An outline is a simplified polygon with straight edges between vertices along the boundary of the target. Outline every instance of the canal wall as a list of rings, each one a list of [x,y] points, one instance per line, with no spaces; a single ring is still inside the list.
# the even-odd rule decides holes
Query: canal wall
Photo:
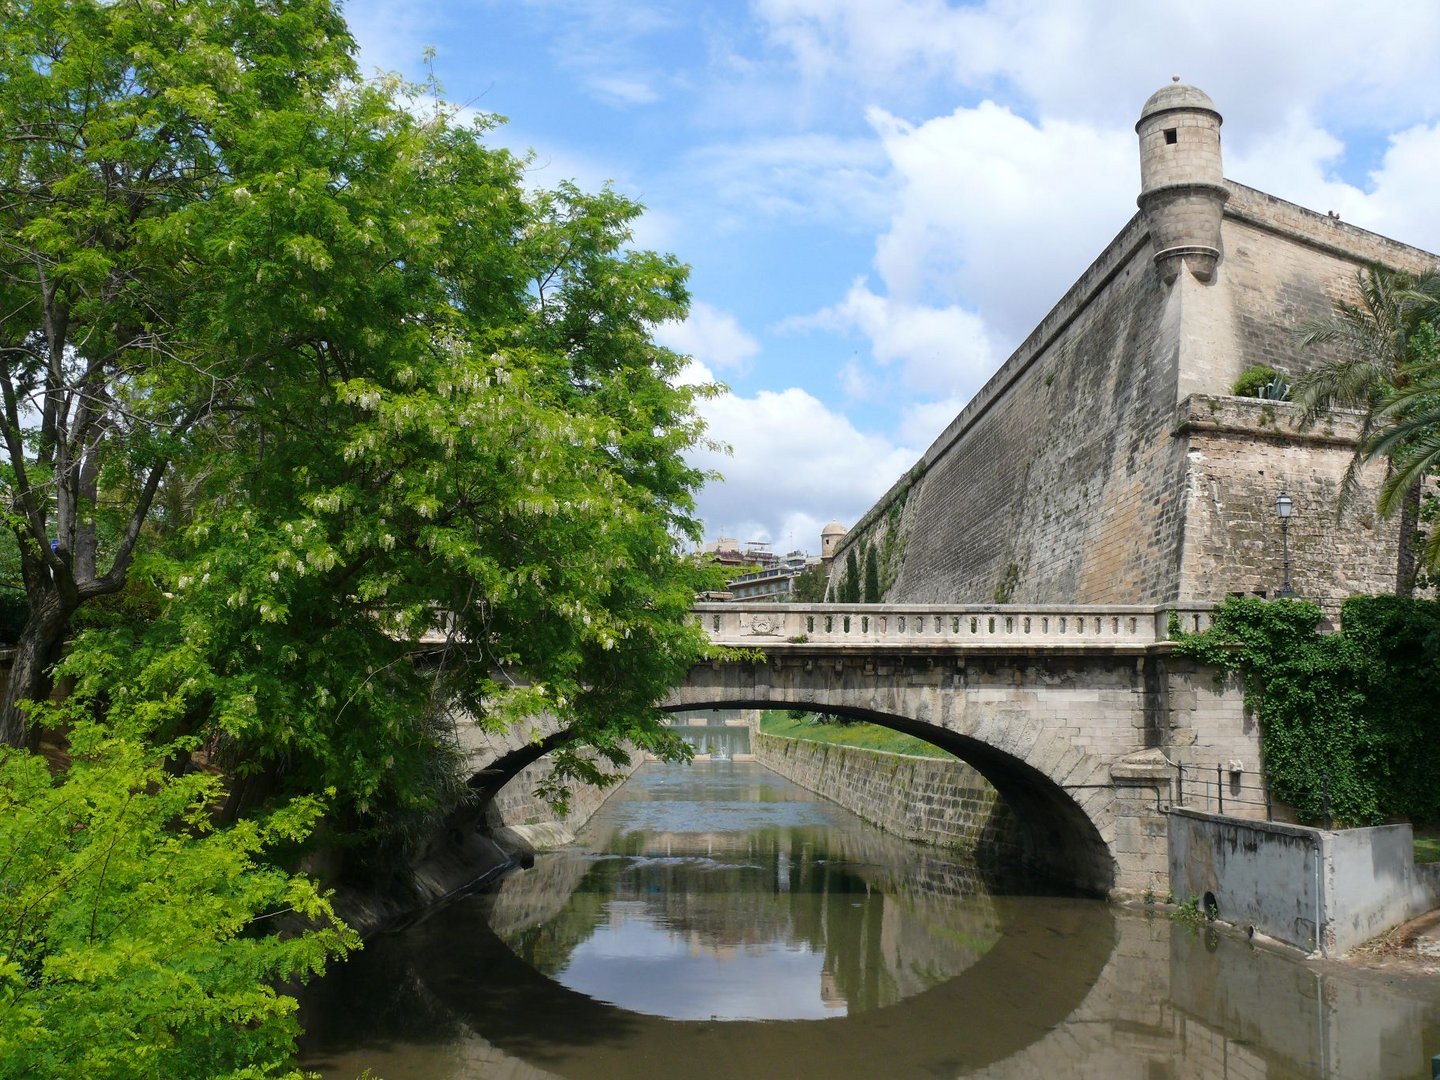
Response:
[[[1426,868],[1417,868],[1413,859],[1413,833],[1409,824],[1335,831],[1271,822],[1253,821],[1176,808],[1169,815],[1170,878],[1173,894],[1182,901],[1192,898],[1214,909],[1217,919],[1253,930],[1311,953],[1335,957],[1440,904],[1440,880]]]
[[[572,784],[570,801],[566,812],[560,815],[544,800],[534,794],[537,787],[550,776],[551,764],[547,759],[542,759],[526,767],[494,795],[487,808],[487,830],[504,846],[532,851],[561,846],[573,841],[575,834],[646,759],[644,754],[632,751],[630,763],[623,767],[608,766],[621,774],[621,779],[608,787]]]
[[[756,760],[785,778],[842,806],[886,832],[913,841],[983,854],[1011,854],[1020,851],[1017,823],[995,791],[971,766],[959,760],[916,757],[769,735],[756,731],[753,735]]]

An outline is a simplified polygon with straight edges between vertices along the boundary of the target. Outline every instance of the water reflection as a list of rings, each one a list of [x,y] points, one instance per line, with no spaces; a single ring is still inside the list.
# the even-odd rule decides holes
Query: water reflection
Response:
[[[673,714],[668,723],[678,738],[689,746],[699,759],[734,760],[752,755],[751,730],[744,718],[744,711],[737,709],[714,709],[698,712]]]
[[[541,857],[542,874],[513,876],[495,896],[490,922],[520,957],[567,987],[638,1012],[675,1019],[818,1019],[886,1006],[949,979],[973,964],[1000,938],[995,910],[974,868],[874,832],[757,766],[646,769],[583,831],[575,849]]]
[[[401,934],[375,942],[325,982],[306,1005],[306,1065],[332,1077],[354,1077],[366,1066],[386,1077],[616,1078],[620,1077],[855,1076],[1378,1078],[1428,1076],[1429,1055],[1440,1052],[1440,998],[1317,971],[1234,938],[1194,933],[1165,919],[1116,911],[1093,901],[987,894],[975,874],[930,851],[894,841],[757,773],[699,774],[720,788],[697,793],[647,770],[625,804],[613,802],[581,857],[547,858],[496,895],[470,897]],[[786,981],[809,1004],[844,1001],[819,1021],[666,1019],[652,998],[689,993],[660,975],[675,953],[718,962],[721,972],[739,971],[748,953],[793,949],[799,974]],[[652,986],[670,989],[620,1008],[622,992],[604,978],[611,965],[653,972]],[[652,968],[627,937],[635,926],[667,942]],[[541,973],[570,970],[573,989]],[[717,824],[731,818],[756,826],[736,832]],[[636,820],[663,827],[640,838]],[[816,833],[835,814],[824,849]]]

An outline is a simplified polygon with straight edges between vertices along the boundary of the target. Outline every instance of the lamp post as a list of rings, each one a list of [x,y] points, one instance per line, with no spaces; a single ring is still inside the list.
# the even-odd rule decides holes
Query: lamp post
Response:
[[[1293,500],[1284,490],[1276,498],[1275,509],[1280,521],[1282,532],[1283,570],[1283,584],[1276,594],[1278,598],[1294,598],[1296,594],[1291,584],[1288,539],[1289,522],[1293,512]]]

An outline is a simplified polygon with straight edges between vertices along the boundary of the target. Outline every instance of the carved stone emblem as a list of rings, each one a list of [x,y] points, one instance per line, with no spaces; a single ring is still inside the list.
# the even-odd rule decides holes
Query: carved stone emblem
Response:
[[[780,632],[781,624],[780,618],[762,614],[756,614],[751,617],[750,624],[750,633],[756,635],[775,635]]]

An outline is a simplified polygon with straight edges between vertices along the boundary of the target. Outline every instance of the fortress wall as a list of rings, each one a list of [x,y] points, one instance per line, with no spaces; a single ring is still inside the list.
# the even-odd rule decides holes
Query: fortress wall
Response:
[[[1222,259],[1212,285],[1182,273],[1168,289],[1156,274],[1144,215],[1134,218],[917,463],[847,535],[832,566],[832,584],[844,572],[846,552],[877,548],[887,602],[1140,603],[1275,591],[1281,579],[1281,546],[1273,499],[1285,487],[1297,503],[1291,530],[1292,577],[1297,591],[1333,610],[1352,592],[1382,592],[1394,589],[1399,522],[1377,518],[1373,503],[1383,473],[1370,467],[1351,505],[1339,516],[1339,493],[1358,432],[1352,418],[1338,417],[1325,432],[1294,433],[1292,406],[1227,398],[1237,376],[1252,364],[1269,364],[1292,378],[1335,356],[1335,346],[1301,346],[1302,327],[1329,317],[1337,300],[1357,300],[1357,273],[1371,261],[1417,273],[1435,266],[1436,257],[1227,180]]]
[[[887,533],[899,526],[901,558],[886,599],[892,602],[1138,602],[1172,599],[1178,568],[1184,454],[1167,433],[1173,425],[1180,291],[1166,292],[1152,266],[1148,238],[1137,217],[932,447],[919,465],[851,531],[835,564],[837,577],[846,549],[885,544]]]
[[[1224,231],[1225,255],[1222,272],[1236,311],[1238,356],[1215,355],[1216,384],[1202,388],[1209,393],[1227,393],[1241,370],[1253,364],[1269,364],[1292,378],[1340,355],[1338,345],[1301,345],[1300,332],[1308,324],[1329,320],[1337,301],[1358,302],[1357,274],[1372,262],[1417,274],[1433,268],[1439,260],[1434,256],[1242,186],[1231,184],[1232,195],[1227,207]]]
[[[1398,521],[1378,518],[1374,506],[1385,472],[1383,464],[1374,462],[1361,470],[1358,489],[1340,513],[1340,488],[1352,457],[1359,424],[1358,413],[1339,412],[1307,433],[1295,431],[1296,406],[1244,398],[1195,396],[1181,405],[1180,427],[1187,437],[1189,468],[1186,495],[1186,530],[1180,589],[1182,599],[1216,599],[1235,592],[1273,595],[1283,581],[1283,544],[1273,499],[1284,488],[1295,500],[1289,533],[1293,584],[1300,596],[1317,601],[1333,616],[1348,595],[1393,590],[1398,559]]]

